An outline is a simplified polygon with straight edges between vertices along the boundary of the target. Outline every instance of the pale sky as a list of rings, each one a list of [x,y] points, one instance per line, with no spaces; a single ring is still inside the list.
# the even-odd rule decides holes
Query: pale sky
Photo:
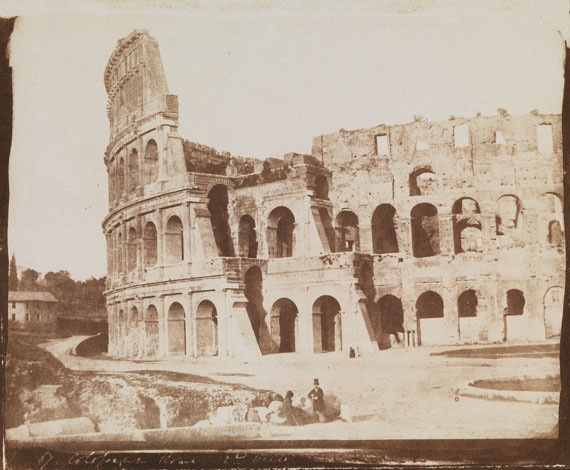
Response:
[[[408,122],[417,114],[432,120],[447,119],[450,115],[472,117],[477,111],[492,115],[499,106],[514,114],[524,114],[535,108],[546,114],[561,112],[564,51],[561,33],[567,35],[568,7],[566,0],[485,0],[474,2],[460,0],[323,2],[202,2],[180,1],[176,10],[158,8],[155,2],[45,1],[4,1],[0,7],[0,16],[19,15],[10,44],[14,83],[14,128],[10,166],[10,189],[9,250],[16,253],[17,264],[43,272],[67,269],[77,280],[106,274],[105,240],[100,225],[107,211],[107,180],[103,157],[109,135],[103,74],[106,63],[118,40],[136,28],[146,29],[158,40],[171,93],[180,96],[180,134],[187,139],[244,156],[278,156],[288,152],[310,153],[312,137],[340,130]]]

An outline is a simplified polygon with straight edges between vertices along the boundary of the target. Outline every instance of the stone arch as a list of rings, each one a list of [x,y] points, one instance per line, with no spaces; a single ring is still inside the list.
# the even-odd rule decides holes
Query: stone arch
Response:
[[[221,184],[217,184],[212,187],[208,193],[208,207],[211,217],[211,223],[216,243],[219,256],[226,257],[234,256],[234,252],[229,221],[228,206],[229,202],[227,186]]]
[[[289,352],[295,352],[297,349],[298,327],[298,309],[294,302],[287,298],[281,298],[274,303],[271,310],[270,323],[270,333],[273,341],[278,347],[278,352],[282,353]]]
[[[268,218],[267,237],[268,254],[269,258],[279,258],[292,257],[294,252],[294,239],[295,219],[293,214],[287,207],[280,206],[272,210]]]
[[[117,187],[118,193],[118,200],[122,197],[125,192],[125,179],[126,171],[124,158],[120,158],[118,169],[117,177],[118,177]]]
[[[258,244],[256,234],[254,219],[250,215],[245,215],[240,218],[238,234],[238,243],[241,256],[249,258],[257,258],[257,252]]]
[[[119,230],[118,237],[118,242],[117,259],[118,273],[119,275],[123,273],[123,237],[121,231],[122,230]]]
[[[461,293],[457,299],[458,311],[458,317],[463,318],[476,317],[477,315],[478,303],[477,292],[473,289],[468,289]]]
[[[423,167],[413,171],[409,176],[409,190],[410,196],[416,196],[434,194],[438,192],[438,183],[436,173],[429,167]]]
[[[431,291],[425,291],[417,299],[416,304],[417,332],[418,344],[436,344],[445,339],[440,337],[436,328],[432,328],[435,322],[441,321],[444,316],[444,306],[442,298],[438,293]]]
[[[146,341],[145,348],[145,355],[149,357],[154,357],[158,355],[159,351],[159,318],[158,311],[154,305],[149,305],[145,313],[145,337]]]
[[[507,303],[505,315],[508,316],[514,316],[523,315],[526,301],[524,295],[523,291],[516,289],[511,289],[507,291],[506,296]]]
[[[177,302],[173,302],[169,307],[167,319],[168,321],[168,356],[176,356],[185,355],[186,349],[186,331],[185,312],[183,306]]]
[[[127,271],[131,272],[135,270],[137,266],[137,240],[138,238],[136,230],[134,227],[130,227],[128,234],[127,247]]]
[[[130,336],[131,352],[131,356],[134,357],[138,355],[138,321],[139,323],[138,314],[138,310],[136,306],[131,307],[130,320],[129,322],[130,326]]]
[[[555,193],[545,193],[542,197],[543,210],[541,211],[546,220],[544,222],[547,228],[546,241],[548,245],[560,247],[564,245],[564,218],[562,201],[559,195]]]
[[[144,229],[143,235],[144,257],[144,263],[145,267],[151,267],[157,265],[157,232],[156,227],[153,222],[147,222]]]
[[[378,299],[377,306],[378,314],[373,322],[373,328],[377,339],[380,339],[381,335],[388,335],[398,343],[401,341],[400,335],[403,335],[404,331],[404,318],[402,302],[399,298],[391,294],[387,294]]]
[[[129,156],[129,191],[134,191],[139,184],[139,171],[138,154],[137,150],[133,148]]]
[[[329,199],[329,189],[328,180],[325,175],[318,175],[315,180],[315,197],[322,199]]]
[[[396,217],[396,211],[394,207],[388,204],[382,204],[377,206],[373,214],[371,223],[372,229],[373,253],[376,254],[395,253],[399,252],[398,240],[397,237],[395,215]]]
[[[166,227],[165,233],[164,235],[166,264],[178,263],[184,259],[183,227],[183,225],[179,217],[174,215],[169,218]]]
[[[246,309],[256,338],[259,345],[261,325],[262,325],[264,321],[263,296],[262,294],[263,284],[262,270],[257,266],[251,266],[246,272],[244,277],[245,285],[245,289],[244,294],[248,302]]]
[[[200,356],[214,356],[218,354],[218,316],[216,307],[210,300],[202,300],[198,305],[196,311],[196,326],[197,354]]]
[[[496,233],[500,238],[502,245],[506,247],[516,244],[522,240],[523,205],[518,197],[514,195],[502,195],[497,202],[496,227]]]
[[[434,256],[440,254],[440,247],[439,226],[438,213],[436,207],[431,204],[426,203],[422,203],[415,206],[411,212],[412,251],[414,256],[420,258]]]
[[[314,351],[319,352],[338,351],[342,350],[342,327],[341,308],[339,302],[332,296],[325,295],[320,297],[314,302],[312,311],[313,315],[313,331]]]
[[[358,218],[354,212],[347,210],[342,210],[337,216],[335,221],[336,241],[336,252],[342,252],[359,251],[360,249],[359,229]]]
[[[144,184],[146,185],[150,184],[154,182],[158,179],[158,147],[156,142],[154,139],[150,139],[147,143],[145,149],[143,165]]]
[[[482,251],[482,228],[480,218],[480,210],[478,202],[471,198],[466,197],[458,199],[452,206],[453,222],[454,247],[455,253],[470,252],[475,252]]]
[[[548,288],[543,298],[544,311],[545,333],[547,339],[555,336],[560,336],[563,311],[564,292],[564,288],[559,286],[555,286]]]

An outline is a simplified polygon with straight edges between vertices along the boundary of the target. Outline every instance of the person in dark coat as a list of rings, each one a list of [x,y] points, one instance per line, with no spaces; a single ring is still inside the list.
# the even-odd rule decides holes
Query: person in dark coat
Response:
[[[302,425],[303,423],[302,417],[300,415],[303,411],[293,406],[292,399],[294,395],[292,391],[287,391],[285,398],[283,402],[283,406],[282,410],[283,412],[283,416],[287,418],[286,424],[291,425]]]
[[[308,393],[308,398],[312,400],[313,407],[313,411],[317,414],[318,418],[321,423],[325,422],[324,413],[324,395],[323,391],[319,386],[319,382],[318,378],[314,378],[314,386],[312,390]]]

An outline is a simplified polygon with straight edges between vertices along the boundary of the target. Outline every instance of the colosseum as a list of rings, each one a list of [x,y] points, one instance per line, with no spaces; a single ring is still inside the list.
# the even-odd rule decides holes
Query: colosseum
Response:
[[[515,117],[500,109],[498,115],[430,122],[419,118],[410,123],[340,132],[314,137],[311,155],[292,153],[262,160],[237,156],[185,140],[178,133],[178,98],[169,92],[157,41],[144,30],[136,30],[117,44],[104,71],[111,136],[105,155],[109,186],[109,211],[102,224],[107,241],[108,270],[106,292],[109,323],[109,354],[116,357],[227,356],[244,358],[274,353],[378,353],[392,347],[543,340],[560,334],[564,278],[561,116],[533,113]]]

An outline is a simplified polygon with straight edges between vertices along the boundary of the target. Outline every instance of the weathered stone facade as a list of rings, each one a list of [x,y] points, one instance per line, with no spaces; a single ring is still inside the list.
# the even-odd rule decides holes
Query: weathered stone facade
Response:
[[[105,70],[111,137],[105,156],[109,177],[110,210],[103,223],[108,255],[107,298],[111,355],[133,357],[224,355],[245,357],[277,352],[374,351],[398,344],[407,345],[538,340],[560,333],[564,263],[562,200],[562,136],[560,115],[539,115],[456,118],[443,122],[418,122],[335,133],[314,138],[312,155],[286,154],[284,160],[261,161],[234,156],[183,140],[178,133],[178,97],[169,93],[157,43],[147,32],[138,30],[119,42]]]

